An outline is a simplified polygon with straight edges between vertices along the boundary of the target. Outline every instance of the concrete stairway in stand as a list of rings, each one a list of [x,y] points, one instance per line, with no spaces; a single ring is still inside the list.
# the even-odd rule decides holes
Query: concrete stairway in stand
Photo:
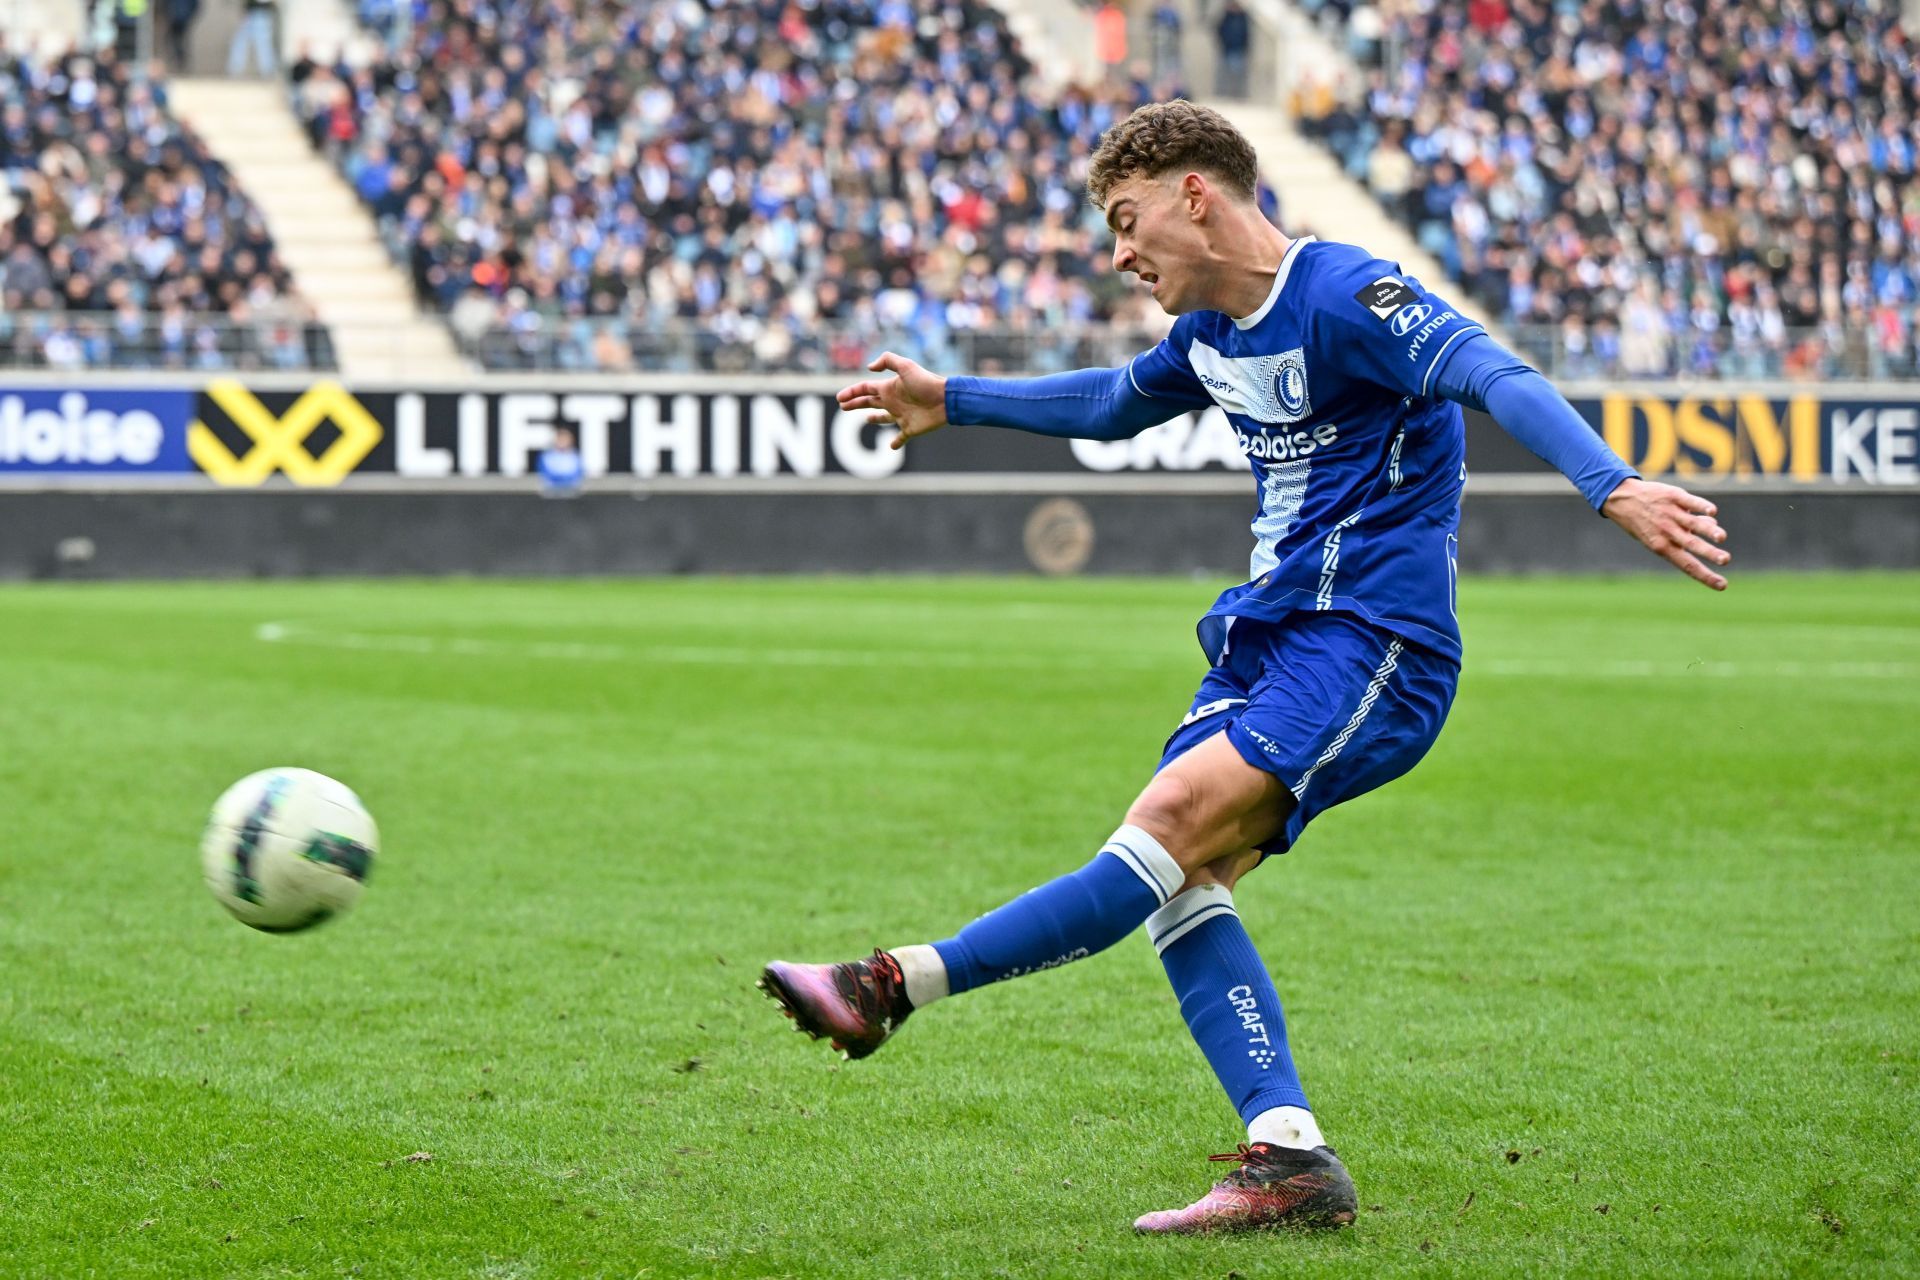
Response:
[[[332,59],[345,54],[352,60],[356,47],[373,44],[372,38],[359,28],[350,5],[338,0],[282,0],[280,27],[282,61],[296,57],[303,47],[321,59]]]
[[[1367,247],[1379,256],[1398,261],[1424,282],[1436,286],[1447,278],[1443,270],[1406,229],[1392,219],[1363,185],[1347,175],[1329,151],[1297,132],[1287,114],[1275,108],[1224,100],[1211,100],[1205,103],[1225,116],[1250,139],[1259,155],[1263,176],[1279,195],[1283,227],[1291,234],[1307,233]]]
[[[1222,100],[1208,101],[1250,139],[1259,156],[1263,176],[1279,195],[1283,228],[1291,235],[1306,233],[1360,246],[1381,258],[1395,261],[1427,287],[1457,301],[1461,290],[1452,283],[1441,263],[1421,246],[1410,231],[1390,217],[1365,186],[1348,175],[1329,151],[1297,132],[1287,114],[1278,108]],[[1509,344],[1496,325],[1485,326],[1496,340]]]
[[[90,7],[75,0],[0,0],[0,31],[10,52],[33,51],[45,55],[57,55],[74,46],[86,46]]]
[[[1009,29],[1019,41],[1041,79],[1057,87],[1072,83],[1099,84],[1104,71],[1095,57],[1092,13],[1074,0],[988,0],[1006,20]]]
[[[416,306],[409,277],[385,252],[371,215],[336,169],[311,149],[278,81],[203,79],[176,79],[170,84],[171,109],[205,140],[262,210],[276,245],[298,288],[330,330],[342,374],[349,379],[462,379],[471,372],[443,322]]]
[[[1305,79],[1325,76],[1352,81],[1360,74],[1346,53],[1333,44],[1300,10],[1283,0],[1246,0],[1256,28],[1249,82],[1257,97],[1249,102],[1203,97],[1201,91],[1214,83],[1212,20],[1203,17],[1216,7],[1198,0],[1176,0],[1185,18],[1182,48],[1185,76],[1198,98],[1230,119],[1256,147],[1263,175],[1279,194],[1283,228],[1292,235],[1307,233],[1360,246],[1401,266],[1428,287],[1457,298],[1461,293],[1437,259],[1420,246],[1413,234],[1388,215],[1364,184],[1350,177],[1330,152],[1296,130],[1286,107],[1291,88]],[[1055,81],[1096,78],[1100,70],[1092,63],[1091,22],[1075,0],[992,0],[1041,62],[1052,69]],[[1133,30],[1136,60],[1147,55],[1142,7],[1136,9]],[[1488,330],[1498,341],[1508,341],[1495,324]]]

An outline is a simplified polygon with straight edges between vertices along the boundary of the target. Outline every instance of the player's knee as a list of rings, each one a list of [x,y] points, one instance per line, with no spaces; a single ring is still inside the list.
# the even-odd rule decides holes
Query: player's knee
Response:
[[[1126,812],[1126,821],[1152,834],[1185,870],[1207,861],[1203,830],[1203,804],[1199,789],[1193,782],[1178,772],[1170,770],[1156,775]]]

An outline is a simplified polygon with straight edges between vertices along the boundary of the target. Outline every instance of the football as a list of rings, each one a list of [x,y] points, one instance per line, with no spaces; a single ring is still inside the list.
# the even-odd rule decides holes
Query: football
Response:
[[[309,769],[282,767],[255,772],[232,785],[216,801],[201,845],[205,882],[217,900],[239,921],[264,932],[285,933],[307,929],[349,910],[362,894],[379,841],[375,822],[357,796],[347,785]]]

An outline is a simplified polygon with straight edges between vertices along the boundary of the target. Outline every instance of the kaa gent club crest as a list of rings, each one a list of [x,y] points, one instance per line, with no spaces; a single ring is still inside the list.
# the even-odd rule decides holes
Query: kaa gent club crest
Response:
[[[1296,349],[1279,354],[1273,381],[1274,393],[1283,411],[1283,422],[1293,422],[1307,417],[1311,411],[1303,349]]]

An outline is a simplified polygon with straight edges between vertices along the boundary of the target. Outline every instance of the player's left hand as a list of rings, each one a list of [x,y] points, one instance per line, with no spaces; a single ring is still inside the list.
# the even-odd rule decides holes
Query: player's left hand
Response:
[[[1728,536],[1715,518],[1718,510],[1713,503],[1676,486],[1634,478],[1622,481],[1607,498],[1601,511],[1649,549],[1696,580],[1717,591],[1726,589],[1727,579],[1709,566],[1726,566],[1732,557],[1721,545]]]

